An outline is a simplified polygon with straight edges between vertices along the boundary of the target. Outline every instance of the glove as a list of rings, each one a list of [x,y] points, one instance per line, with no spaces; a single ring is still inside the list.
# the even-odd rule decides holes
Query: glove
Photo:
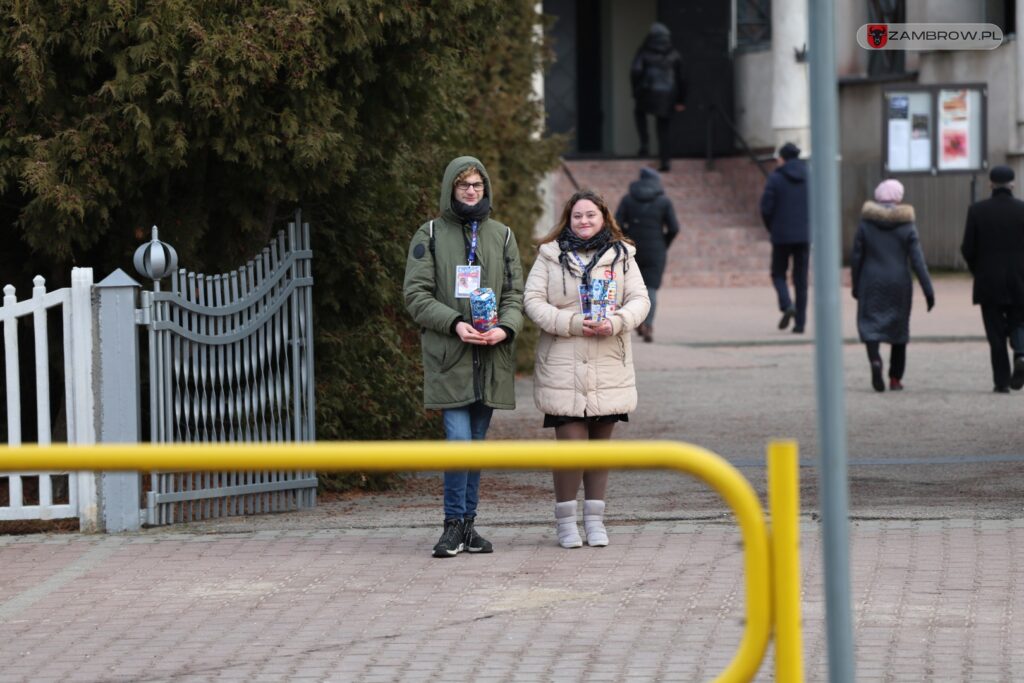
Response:
[[[930,312],[933,308],[935,304],[935,300],[934,295],[926,295],[927,311]]]

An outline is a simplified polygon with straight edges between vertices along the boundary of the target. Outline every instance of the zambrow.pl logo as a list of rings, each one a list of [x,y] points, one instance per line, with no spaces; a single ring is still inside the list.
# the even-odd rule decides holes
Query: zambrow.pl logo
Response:
[[[994,24],[966,23],[925,23],[887,24],[864,24],[859,28],[856,35],[858,44],[864,49],[877,50],[988,50],[999,47],[1003,40],[1002,30]]]

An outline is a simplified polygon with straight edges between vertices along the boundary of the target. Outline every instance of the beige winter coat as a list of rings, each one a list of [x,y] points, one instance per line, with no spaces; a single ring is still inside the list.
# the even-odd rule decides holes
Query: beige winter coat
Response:
[[[612,336],[583,337],[583,318],[580,306],[578,287],[582,280],[582,269],[570,259],[569,272],[565,274],[558,260],[559,250],[556,241],[542,244],[525,286],[524,307],[526,313],[542,330],[537,348],[534,375],[534,397],[538,409],[550,415],[582,417],[621,414],[634,411],[637,401],[630,333],[644,321],[650,308],[648,293],[635,260],[635,248],[627,244],[628,259],[626,263],[620,257],[614,268],[614,278],[618,283],[619,308],[610,317],[614,332]],[[593,278],[606,278],[616,250],[608,250],[590,273]],[[583,263],[589,263],[592,253],[580,253]]]

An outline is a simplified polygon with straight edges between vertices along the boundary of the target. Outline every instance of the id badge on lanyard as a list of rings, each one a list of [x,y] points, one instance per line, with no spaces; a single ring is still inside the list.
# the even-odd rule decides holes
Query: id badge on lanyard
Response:
[[[472,292],[480,287],[481,281],[481,266],[466,265],[456,267],[456,281],[455,294],[456,298],[469,298]]]
[[[474,264],[478,239],[478,223],[473,221],[469,256],[468,257],[468,265],[456,267],[455,298],[469,298],[472,292],[481,287],[482,267]]]

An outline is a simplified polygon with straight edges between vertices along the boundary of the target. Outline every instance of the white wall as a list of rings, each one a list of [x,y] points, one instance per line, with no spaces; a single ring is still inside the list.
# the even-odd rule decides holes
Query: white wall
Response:
[[[868,8],[866,2],[838,2],[835,7],[835,26],[834,33],[836,44],[836,68],[838,77],[863,76],[867,70],[867,52],[856,43],[856,34],[860,26],[868,23]]]
[[[907,23],[946,23],[985,22],[986,7],[985,2],[977,0],[907,0]]]
[[[986,22],[986,3],[982,0],[907,0],[906,17],[907,23],[953,23]],[[907,51],[905,68],[909,71],[915,71],[921,68],[922,60],[927,53],[915,51]]]
[[[772,107],[772,53],[770,49],[743,51],[734,53],[735,118],[738,130],[752,148],[774,147],[774,137],[771,118]]]

